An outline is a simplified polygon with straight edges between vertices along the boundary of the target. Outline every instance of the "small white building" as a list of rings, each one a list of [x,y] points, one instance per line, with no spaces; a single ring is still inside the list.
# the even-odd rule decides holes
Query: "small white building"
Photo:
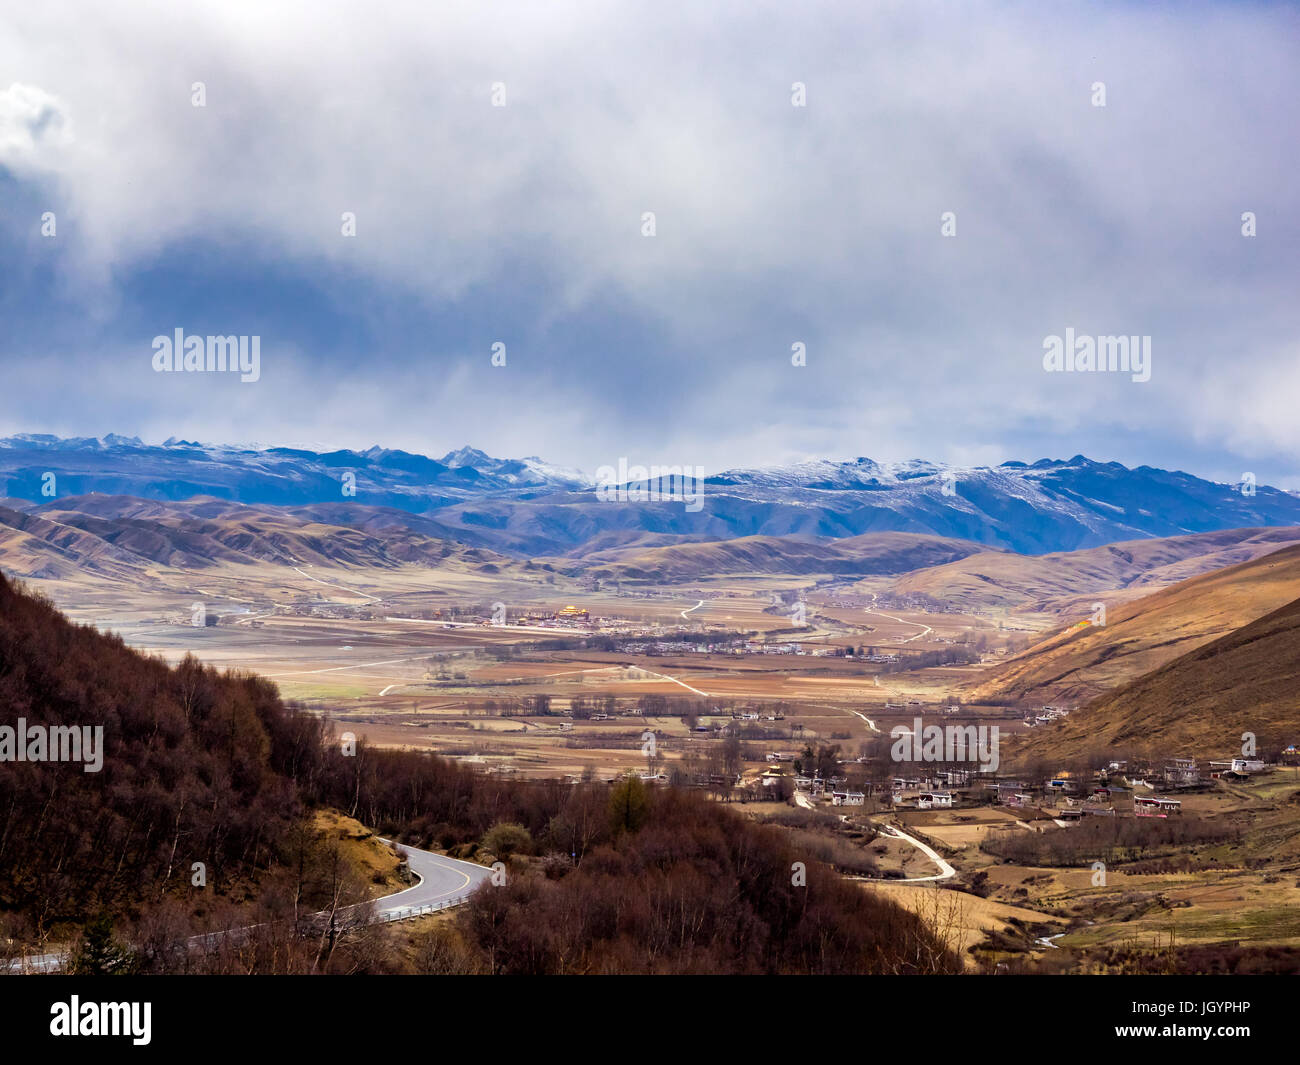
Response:
[[[1181,800],[1161,798],[1154,797],[1134,797],[1134,815],[1140,817],[1167,817],[1170,813],[1181,813]]]
[[[1195,759],[1174,758],[1164,769],[1163,776],[1166,784],[1187,786],[1199,783],[1200,775]],[[1238,760],[1234,759],[1234,764]]]

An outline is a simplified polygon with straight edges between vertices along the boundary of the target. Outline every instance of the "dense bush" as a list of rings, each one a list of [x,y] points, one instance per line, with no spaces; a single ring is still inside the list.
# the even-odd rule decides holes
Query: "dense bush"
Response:
[[[607,973],[906,973],[959,971],[959,962],[916,917],[809,860],[783,831],[756,824],[693,795],[669,789],[649,789],[643,826],[612,835],[562,878],[537,874],[514,877],[505,887],[480,889],[452,929],[434,935],[451,941],[432,953],[438,957],[458,956],[461,970],[524,974]],[[803,862],[806,881],[795,872]]]
[[[189,657],[175,669],[128,649],[119,639],[67,621],[45,601],[22,593],[0,576],[0,724],[14,726],[20,717],[30,726],[103,726],[104,761],[100,772],[85,772],[81,762],[6,762],[0,771],[0,908],[27,911],[39,927],[159,893],[170,883],[189,882],[191,862],[204,862],[210,878],[232,879],[272,862],[301,811],[295,781],[307,781],[323,765],[320,722],[285,710],[272,684],[251,676],[220,675]]]
[[[1165,819],[1149,818],[1090,817],[1067,829],[1034,833],[1001,833],[987,836],[980,849],[999,857],[1025,865],[1064,866],[1084,864],[1099,860],[1109,864],[1160,856],[1174,850],[1200,844],[1216,844],[1236,840],[1240,834],[1237,829],[1222,823],[1202,820],[1189,814]]]

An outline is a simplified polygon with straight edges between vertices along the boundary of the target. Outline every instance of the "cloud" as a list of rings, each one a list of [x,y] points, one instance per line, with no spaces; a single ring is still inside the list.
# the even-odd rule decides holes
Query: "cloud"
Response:
[[[63,149],[73,141],[71,125],[60,100],[36,86],[14,83],[0,94],[0,166],[19,173],[28,173],[57,167],[57,159]]]
[[[213,436],[243,412],[257,423],[235,436],[376,442],[440,452],[467,442],[592,467],[623,454],[717,467],[823,454],[900,458],[1035,457],[1060,450],[1136,462],[1189,449],[1235,476],[1240,457],[1292,465],[1300,429],[1257,398],[1280,352],[1294,349],[1298,200],[1291,167],[1300,85],[1295,11],[1258,5],[1118,6],[723,4],[681,11],[625,0],[619,3],[363,4],[137,4],[122,12],[35,4],[16,13],[0,61],[30,88],[0,98],[0,163],[63,218],[57,248],[27,255],[20,323],[2,358],[55,355],[58,404],[9,399],[0,414],[23,430],[95,416],[124,433],[174,418],[164,435]],[[237,408],[148,374],[148,338],[176,327],[263,335],[264,381]],[[1152,335],[1152,381],[1043,374],[1041,339],[1065,331]],[[109,407],[91,384],[110,353],[122,391]],[[50,315],[50,290],[87,313]],[[1243,238],[1239,216],[1256,211],[1260,235]],[[490,345],[507,343],[508,367],[490,367]],[[807,343],[807,367],[789,365],[792,342]],[[940,235],[944,211],[956,212],[957,236]],[[807,107],[791,106],[792,83],[806,85]],[[356,214],[356,237],[341,235],[342,212]],[[656,236],[640,235],[644,212],[655,212]],[[1091,105],[1096,81],[1107,87],[1106,107]]]

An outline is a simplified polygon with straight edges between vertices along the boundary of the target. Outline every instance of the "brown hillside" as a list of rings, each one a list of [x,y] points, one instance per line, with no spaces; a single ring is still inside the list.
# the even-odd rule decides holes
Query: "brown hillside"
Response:
[[[1260,753],[1267,757],[1300,739],[1300,599],[1223,637],[1204,645],[1081,708],[1064,721],[1033,735],[1022,749],[1028,753],[1068,755],[1096,749],[1145,750],[1229,757],[1240,753],[1243,732],[1255,734]]]
[[[974,542],[925,534],[885,532],[871,533],[833,541],[816,541],[790,537],[752,536],[730,540],[674,544],[647,548],[638,545],[625,550],[601,551],[599,564],[586,571],[592,576],[606,579],[672,582],[730,573],[810,574],[815,573],[863,575],[895,574],[952,561],[985,549]]]
[[[968,699],[1023,700],[1030,702],[1086,702],[1130,682],[1188,652],[1224,636],[1300,597],[1300,545],[1293,545],[1240,564],[1194,578],[1109,610],[1106,627],[1068,629],[1057,633],[989,673],[969,690]]]
[[[409,564],[469,571],[488,564],[501,568],[513,565],[511,560],[493,552],[439,539],[396,526],[361,529],[314,521],[310,514],[203,499],[182,503],[158,504],[121,497],[82,496],[21,512],[0,507],[0,568],[20,578],[66,578],[82,572],[109,579],[137,582],[160,566],[190,570],[230,564],[269,563],[289,567],[302,565],[390,569]]]
[[[1232,529],[1184,536],[1122,542],[1090,549],[1033,556],[999,552],[983,552],[899,577],[891,590],[898,595],[921,595],[966,608],[1005,608],[1059,612],[1074,610],[1087,617],[1089,596],[1105,596],[1109,603],[1136,598],[1177,582],[1255,558],[1300,541],[1300,527]]]

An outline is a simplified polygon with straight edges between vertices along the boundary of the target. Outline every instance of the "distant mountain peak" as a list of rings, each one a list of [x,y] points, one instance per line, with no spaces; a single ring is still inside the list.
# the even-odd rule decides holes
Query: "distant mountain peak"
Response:
[[[143,447],[144,445],[140,438],[135,436],[129,437],[113,433],[111,433],[102,438],[101,443],[106,447],[126,446],[129,447]]]
[[[439,460],[445,465],[455,468],[463,466],[472,466],[477,468],[484,465],[492,465],[499,461],[493,459],[481,450],[468,446],[464,446],[457,450],[449,452]]]
[[[98,493],[174,503],[202,495],[252,505],[296,506],[344,502],[357,507],[388,508],[437,521],[440,536],[531,555],[561,554],[601,534],[620,532],[717,539],[751,536],[846,538],[869,532],[926,533],[1030,553],[1065,551],[1144,537],[1162,537],[1227,529],[1300,524],[1300,497],[1260,484],[1253,494],[1177,471],[1097,462],[1082,456],[985,466],[957,466],[917,459],[885,463],[864,457],[841,460],[813,459],[782,466],[727,470],[706,476],[701,507],[692,510],[665,500],[630,501],[612,506],[590,492],[593,480],[578,470],[547,463],[537,457],[499,459],[467,445],[440,459],[375,445],[361,452],[327,447],[269,447],[199,444],[173,437],[160,447],[114,433],[101,439],[27,434],[0,440],[0,497],[48,503],[47,473],[56,475],[55,500]]]
[[[62,438],[51,434],[41,434],[23,433],[0,439],[0,448],[12,449],[27,448],[64,451],[79,450],[102,450],[118,447],[144,447],[143,442],[137,437],[129,437],[111,433],[101,438],[89,437]]]

